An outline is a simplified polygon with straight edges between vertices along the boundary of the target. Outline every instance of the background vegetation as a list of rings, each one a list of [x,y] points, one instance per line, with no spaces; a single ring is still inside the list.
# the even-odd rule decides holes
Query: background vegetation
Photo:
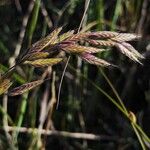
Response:
[[[5,94],[0,96],[0,149],[50,149],[57,150],[62,149],[75,150],[73,149],[96,150],[102,149],[135,150],[146,149],[150,148],[150,139],[146,136],[150,136],[150,75],[149,60],[150,52],[150,4],[149,0],[88,0],[84,1],[80,0],[33,0],[28,1],[24,0],[17,0],[13,1],[9,0],[0,0],[0,74],[2,74],[10,68],[18,57],[18,55],[24,53],[27,48],[33,43],[42,38],[58,27],[63,26],[63,33],[73,29],[78,30],[81,23],[83,29],[87,28],[91,26],[90,30],[95,31],[116,31],[120,32],[137,33],[143,37],[139,40],[131,43],[145,58],[142,65],[135,63],[119,53],[114,48],[110,51],[97,55],[118,66],[118,68],[102,68],[82,62],[80,58],[72,55],[64,75],[62,84],[58,109],[56,107],[57,97],[61,81],[61,77],[65,66],[64,62],[55,66],[41,69],[28,66],[18,67],[16,71],[13,75],[13,87],[21,85],[27,82],[46,77],[51,79],[45,82],[31,91],[19,96],[10,97]],[[84,15],[84,21],[80,23]]]

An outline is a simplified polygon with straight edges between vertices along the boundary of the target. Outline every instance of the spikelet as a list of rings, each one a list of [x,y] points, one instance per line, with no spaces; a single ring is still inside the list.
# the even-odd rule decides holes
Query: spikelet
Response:
[[[99,23],[96,21],[89,23],[81,29],[80,33],[84,33],[88,31],[93,27]]]
[[[36,67],[44,67],[51,66],[57,64],[63,60],[62,58],[49,58],[47,59],[39,59],[32,61],[25,61],[24,64],[28,64],[33,66]]]
[[[58,39],[55,40],[54,44],[56,44],[63,41],[64,40],[68,38],[73,35],[74,31],[75,30],[70,30],[72,31],[69,31],[59,36]]]
[[[24,60],[29,60],[29,61],[38,59],[45,58],[49,56],[49,53],[47,52],[34,52],[36,53],[27,54],[24,58]]]
[[[129,43],[123,42],[124,43],[120,43],[125,47],[137,57],[143,59],[144,59],[144,56],[143,56],[131,45]]]
[[[30,52],[41,51],[42,50],[50,44],[54,44],[56,39],[57,39],[58,35],[62,29],[62,27],[59,28],[54,30],[51,34],[44,38],[40,40],[34,44],[32,46],[29,50],[29,54]]]
[[[113,66],[115,65],[111,64],[104,60],[96,57],[92,55],[89,53],[83,53],[78,56],[80,57],[84,60],[91,64],[100,66],[104,67]]]
[[[95,53],[105,51],[105,49],[101,49],[92,47],[81,46],[79,45],[71,44],[67,46],[62,48],[65,52],[74,53],[84,53],[82,52]]]
[[[36,80],[38,81],[34,81],[29,83],[24,84],[9,91],[8,94],[9,96],[13,96],[20,95],[36,87],[44,82],[44,80]]]
[[[11,79],[0,79],[0,95],[6,92],[12,84],[13,83],[9,80]]]
[[[107,41],[103,40],[93,40],[89,39],[85,41],[89,42],[88,43],[94,46],[111,46],[109,47],[114,46],[115,46],[115,42],[114,42],[110,40],[105,40]]]
[[[114,37],[118,35],[120,33],[109,31],[101,31],[97,32],[94,32],[90,33],[89,37],[92,38],[99,38],[97,39],[104,38],[109,38],[109,39]]]
[[[120,51],[120,52],[128,57],[135,62],[137,62],[141,64],[142,64],[139,60],[137,56],[133,53],[130,51],[125,47],[121,44],[117,43],[116,46]]]
[[[76,42],[77,42],[84,39],[88,38],[90,36],[90,32],[86,32],[88,33],[78,33],[73,35],[66,39],[68,40],[65,41]]]
[[[129,41],[134,40],[140,38],[140,36],[135,34],[125,33],[119,33],[119,34],[112,38],[111,39],[112,41],[121,42]]]

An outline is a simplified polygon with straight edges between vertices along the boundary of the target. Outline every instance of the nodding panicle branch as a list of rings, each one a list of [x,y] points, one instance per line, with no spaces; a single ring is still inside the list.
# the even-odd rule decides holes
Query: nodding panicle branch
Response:
[[[61,30],[62,32],[62,27],[55,29],[54,31],[44,38],[43,38],[32,45],[23,55],[19,60],[17,64],[8,70],[0,79],[0,94],[2,94],[9,88],[11,84],[10,77],[15,70],[16,66],[23,65],[30,65],[36,67],[41,67],[41,68],[55,65],[63,61],[64,58],[59,56],[59,52],[63,51],[66,53],[73,54],[78,56],[85,61],[91,64],[100,66],[105,67],[110,67],[108,66],[117,67],[111,63],[97,57],[92,54],[98,53],[102,53],[100,52],[106,51],[105,47],[111,47],[113,46],[118,48],[120,52],[132,60],[138,63],[142,64],[140,60],[144,58],[135,48],[128,43],[128,41],[136,40],[136,39],[140,38],[140,36],[135,34],[125,33],[120,33],[107,31],[89,32],[82,32],[76,33],[72,30],[60,35]],[[13,89],[9,92],[11,96],[18,95],[23,93],[41,84],[42,82],[38,80],[39,81],[30,82]],[[5,89],[1,86],[5,84]],[[89,46],[85,46],[87,45],[87,42]],[[9,82],[8,84],[8,80],[9,78]]]

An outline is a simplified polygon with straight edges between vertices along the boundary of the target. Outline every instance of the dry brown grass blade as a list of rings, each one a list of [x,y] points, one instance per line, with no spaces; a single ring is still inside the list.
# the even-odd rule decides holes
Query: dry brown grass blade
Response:
[[[91,64],[100,66],[105,67],[112,66],[116,66],[112,64],[111,64],[104,60],[96,57],[92,55],[89,53],[81,53],[83,54],[79,55],[81,58]]]
[[[44,67],[51,66],[57,64],[63,60],[62,58],[49,58],[47,59],[38,59],[34,61],[25,61],[24,64],[28,64],[33,66],[36,67]]]
[[[46,47],[51,44],[54,44],[56,39],[58,38],[58,35],[62,29],[62,27],[55,29],[51,34],[40,40],[34,44],[33,44],[29,50],[29,53],[32,52],[40,51],[44,49]]]
[[[6,92],[12,84],[13,83],[9,80],[11,79],[0,79],[0,95]]]
[[[67,46],[63,48],[62,48],[65,52],[74,53],[81,53],[85,52],[90,53],[96,53],[101,52],[106,50],[104,49],[103,49],[91,47],[82,46],[74,44],[71,44]]]
[[[36,80],[38,81],[34,81],[29,83],[24,84],[9,91],[8,94],[9,96],[13,96],[20,95],[36,87],[44,82],[44,80]]]

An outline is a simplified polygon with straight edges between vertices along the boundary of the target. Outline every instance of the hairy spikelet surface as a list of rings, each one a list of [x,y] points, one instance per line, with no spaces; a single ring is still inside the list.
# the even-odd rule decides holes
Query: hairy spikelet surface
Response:
[[[44,67],[51,66],[57,64],[63,60],[62,58],[50,58],[48,59],[40,59],[32,61],[25,61],[24,64],[28,64],[33,66],[36,67]]]
[[[73,53],[81,53],[85,52],[90,53],[96,53],[100,52],[105,51],[105,49],[101,49],[93,47],[90,47],[82,46],[74,44],[71,44],[67,46],[62,49],[66,52]]]
[[[144,58],[132,45],[126,42],[122,42],[124,43],[120,43],[131,52],[138,58],[144,59]]]
[[[118,48],[122,54],[126,55],[128,57],[132,60],[141,64],[141,63],[138,58],[138,57],[135,56],[137,55],[133,55],[135,54],[130,51],[125,47],[121,44],[117,43],[116,46],[117,48],[118,46]]]
[[[94,40],[88,39],[90,40],[86,40],[87,42],[94,46],[109,46],[107,47],[115,46],[115,42],[114,42],[110,40],[105,40],[107,41],[103,40]]]
[[[36,80],[38,81],[34,81],[29,83],[24,84],[9,91],[8,94],[9,96],[13,96],[20,95],[30,90],[43,83],[45,81],[43,80]]]
[[[66,39],[68,40],[66,41],[77,42],[81,40],[83,40],[89,37],[90,35],[90,33],[78,33],[73,35]]]
[[[9,80],[11,79],[1,79],[0,82],[0,95],[6,92],[12,84],[13,83]]]
[[[26,56],[26,60],[30,60],[28,61],[39,59],[45,58],[49,56],[49,53],[47,52],[34,52],[36,53],[27,54]]]
[[[29,50],[29,52],[41,51],[42,50],[46,47],[51,44],[54,44],[55,42],[56,39],[57,41],[58,35],[62,29],[62,27],[59,28],[54,30],[51,34],[44,38],[40,40],[34,44],[32,46]]]
[[[117,42],[122,42],[134,40],[140,38],[140,36],[135,34],[123,33],[119,33],[119,34],[112,38],[110,39]]]
[[[105,38],[111,38],[115,37],[120,33],[109,31],[101,31],[97,32],[92,32],[89,36],[89,37],[94,38],[100,38],[98,39]]]
[[[78,56],[82,57],[81,58],[91,64],[105,67],[112,66],[113,66],[113,65],[102,59],[98,58],[94,56],[89,53],[84,53]]]
[[[55,40],[54,44],[61,42],[68,38],[72,36],[74,32],[74,30],[70,30],[72,31],[69,31],[59,36],[57,40]]]

